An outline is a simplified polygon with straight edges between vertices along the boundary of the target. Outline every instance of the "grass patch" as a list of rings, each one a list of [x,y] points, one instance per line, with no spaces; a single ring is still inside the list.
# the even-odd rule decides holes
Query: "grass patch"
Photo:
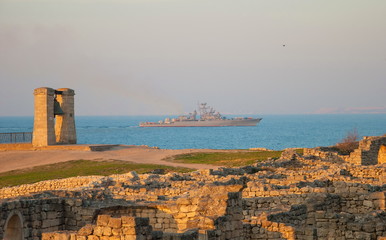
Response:
[[[105,176],[113,174],[122,174],[131,171],[135,171],[138,173],[145,173],[157,169],[164,169],[168,172],[188,172],[194,169],[172,167],[163,165],[147,164],[141,164],[115,160],[105,161],[77,160],[65,162],[40,166],[27,169],[16,170],[2,173],[0,173],[0,188],[25,184],[34,183],[39,181],[57,179],[80,176],[100,175]]]
[[[223,152],[195,153],[183,154],[177,155],[168,160],[171,161],[185,163],[208,164],[213,165],[219,165],[223,166],[232,167],[250,165],[258,161],[263,161],[269,158],[280,158],[282,151],[239,151],[237,152]]]

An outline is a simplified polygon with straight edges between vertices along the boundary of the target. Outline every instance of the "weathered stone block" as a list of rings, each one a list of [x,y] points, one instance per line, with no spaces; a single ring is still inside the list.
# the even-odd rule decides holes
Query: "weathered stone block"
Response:
[[[46,214],[46,218],[50,219],[54,219],[57,218],[60,212],[55,211],[53,212],[47,212]]]
[[[97,221],[97,225],[100,226],[108,226],[109,221],[111,217],[112,216],[106,215],[98,215]]]
[[[110,218],[108,224],[109,227],[114,228],[119,228],[123,225],[122,224],[121,218]]]
[[[368,200],[364,200],[363,203],[364,206],[371,208],[375,207],[374,206],[373,202]]]
[[[50,233],[52,232],[48,233],[43,233],[42,236],[42,240],[50,240],[54,239],[54,237],[56,233]]]
[[[368,233],[372,233],[375,232],[375,225],[372,223],[365,223],[365,225],[364,223],[362,227],[363,231],[364,231]]]
[[[86,225],[79,230],[78,233],[79,236],[87,236],[92,234],[93,232],[93,226],[90,224],[88,224]]]
[[[91,235],[87,237],[87,240],[99,240],[99,237],[94,235]]]
[[[110,235],[109,240],[121,240],[121,237],[119,236],[111,236]]]
[[[318,228],[317,231],[317,236],[320,237],[326,237],[328,235],[329,229]]]
[[[101,236],[103,236],[103,228],[105,227],[101,226],[98,226],[94,227],[94,229],[93,234],[100,237]]]
[[[125,235],[124,238],[124,240],[137,240],[137,237],[134,235]]]
[[[120,228],[113,228],[112,231],[112,235],[115,236],[120,236],[122,233],[122,229]]]
[[[45,219],[47,220],[43,220],[42,222],[42,226],[43,230],[45,228],[50,228],[55,226],[59,226],[61,222],[61,220],[59,219]]]
[[[136,229],[133,227],[123,227],[122,230],[123,235],[135,235],[136,233]]]
[[[103,236],[111,236],[112,234],[112,229],[111,228],[106,226],[106,227],[103,228]]]
[[[135,218],[133,217],[127,216],[123,216],[121,218],[123,226],[124,225],[133,226],[137,225],[135,223]]]

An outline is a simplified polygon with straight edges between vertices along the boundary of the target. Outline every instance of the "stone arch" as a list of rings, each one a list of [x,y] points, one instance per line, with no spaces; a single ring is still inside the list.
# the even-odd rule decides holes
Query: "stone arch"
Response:
[[[378,164],[381,164],[386,163],[386,145],[381,145],[378,152]]]
[[[23,228],[23,218],[20,212],[16,211],[12,211],[9,215],[6,221],[6,223],[4,229],[4,240],[22,240],[24,239]]]

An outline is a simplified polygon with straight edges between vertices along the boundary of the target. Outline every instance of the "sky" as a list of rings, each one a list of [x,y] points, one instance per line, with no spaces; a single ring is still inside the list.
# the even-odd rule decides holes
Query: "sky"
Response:
[[[326,113],[386,113],[386,0],[364,0],[226,0],[0,0],[0,116],[33,116],[33,89],[42,87],[75,89],[76,115],[152,115],[183,114],[193,111],[199,102],[206,102],[220,112],[227,114],[303,114]]]

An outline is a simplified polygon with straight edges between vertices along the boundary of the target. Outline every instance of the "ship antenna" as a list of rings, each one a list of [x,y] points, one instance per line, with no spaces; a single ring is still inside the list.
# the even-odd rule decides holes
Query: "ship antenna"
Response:
[[[201,113],[200,106],[200,102],[198,99],[197,104],[198,109],[197,107],[197,109],[200,115],[200,119],[201,117]]]

